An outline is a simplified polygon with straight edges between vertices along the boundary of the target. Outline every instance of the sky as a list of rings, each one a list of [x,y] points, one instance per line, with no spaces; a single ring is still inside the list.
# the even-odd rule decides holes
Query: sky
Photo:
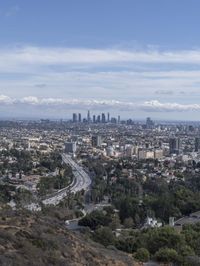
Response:
[[[37,0],[31,1],[21,0],[0,1],[0,117],[25,118],[70,118],[73,112],[81,112],[86,115],[88,110],[95,114],[109,111],[113,116],[120,114],[122,118],[143,119],[150,115],[153,119],[182,120],[199,120],[200,116],[200,36],[199,32],[200,18],[200,0],[194,0],[92,0]]]

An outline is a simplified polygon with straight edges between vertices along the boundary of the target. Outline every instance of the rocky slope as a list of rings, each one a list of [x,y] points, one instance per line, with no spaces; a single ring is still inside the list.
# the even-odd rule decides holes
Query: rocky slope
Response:
[[[136,265],[131,257],[121,252],[107,249],[91,241],[86,239],[80,234],[67,231],[62,222],[48,215],[40,214],[34,214],[23,211],[19,212],[15,212],[11,210],[0,211],[1,220],[0,221],[0,265],[5,266],[21,266],[25,265],[32,266],[54,265],[81,266],[98,266],[102,265],[113,266],[129,266]]]

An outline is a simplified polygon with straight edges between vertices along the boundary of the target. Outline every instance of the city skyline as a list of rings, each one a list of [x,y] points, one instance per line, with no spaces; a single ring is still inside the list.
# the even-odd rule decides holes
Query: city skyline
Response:
[[[199,89],[200,79],[200,40],[198,32],[198,26],[200,19],[197,11],[200,5],[197,1],[169,1],[162,3],[157,0],[152,3],[145,1],[96,1],[61,1],[57,3],[45,0],[28,3],[24,0],[0,3],[0,27],[2,35],[0,42],[0,117],[15,117],[38,118],[42,117],[57,118],[66,118],[66,113],[83,112],[89,109],[99,113],[108,110],[116,114],[120,112],[122,117],[126,118],[133,117],[137,119],[145,118],[150,113],[152,119],[199,120],[200,104],[200,93]]]
[[[112,116],[111,117],[109,112],[106,112],[108,113],[103,112],[99,114],[100,113],[92,113],[92,115],[89,109],[87,112],[87,115],[84,116],[82,113],[73,113],[72,115],[72,119],[69,119],[74,123],[80,123],[84,122],[91,123],[110,123],[108,122],[114,123],[116,124],[121,122],[120,120],[120,116],[118,113],[117,117]]]

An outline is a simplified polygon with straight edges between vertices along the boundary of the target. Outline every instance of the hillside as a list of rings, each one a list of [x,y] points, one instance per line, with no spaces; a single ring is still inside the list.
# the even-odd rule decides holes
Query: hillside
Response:
[[[27,265],[31,266],[56,265],[78,266],[85,265],[90,266],[97,265],[120,266],[135,265],[134,261],[124,253],[118,251],[106,249],[95,243],[90,240],[85,239],[81,234],[71,232],[66,230],[62,222],[48,215],[40,214],[33,214],[26,211],[16,212],[9,210],[0,210],[1,219],[0,222],[0,265],[5,266],[18,266]]]

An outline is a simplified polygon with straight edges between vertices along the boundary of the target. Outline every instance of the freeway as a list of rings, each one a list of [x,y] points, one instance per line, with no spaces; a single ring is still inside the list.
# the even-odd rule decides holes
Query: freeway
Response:
[[[83,190],[87,191],[89,188],[91,184],[91,179],[88,173],[72,159],[70,155],[63,153],[62,155],[62,159],[65,164],[69,164],[72,168],[73,174],[74,174],[74,178],[71,184],[68,186],[60,190],[59,190],[55,193],[42,201],[43,204],[46,205],[51,205],[49,204],[55,205],[59,204],[59,202],[63,200],[69,193],[75,193],[79,191]]]
[[[73,173],[76,181],[74,185],[70,187],[70,191],[74,193],[75,193],[82,190],[88,190],[88,189],[91,184],[91,179],[87,172],[73,160],[70,155],[66,154],[62,154],[62,158],[64,163],[69,164],[72,168]]]

